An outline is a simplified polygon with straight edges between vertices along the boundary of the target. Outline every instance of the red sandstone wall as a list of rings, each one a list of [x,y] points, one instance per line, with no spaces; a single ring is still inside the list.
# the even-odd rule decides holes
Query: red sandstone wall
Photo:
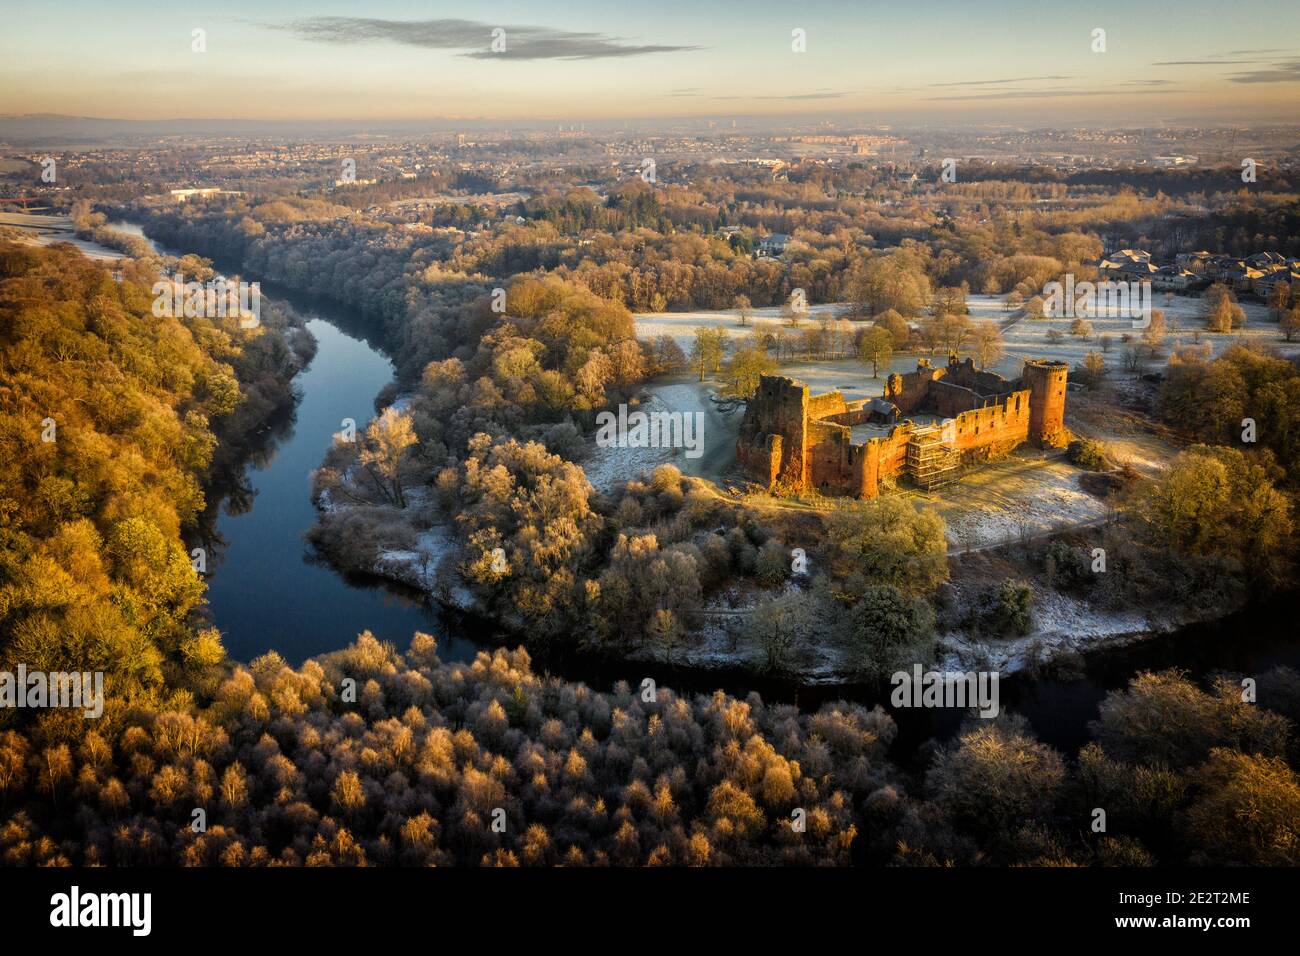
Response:
[[[870,440],[855,450],[854,462],[854,480],[857,497],[874,497],[879,491],[879,463],[881,442],[877,440]]]
[[[926,367],[915,372],[902,374],[894,373],[887,378],[883,397],[897,406],[902,414],[909,414],[925,403],[931,383],[935,378],[938,370]]]
[[[780,475],[783,446],[782,436],[769,434],[764,436],[764,440],[755,442],[737,441],[737,459],[744,470],[766,487],[771,488]]]
[[[810,396],[807,403],[807,415],[810,420],[821,420],[833,415],[846,413],[848,406],[840,391],[833,391],[822,395]]]
[[[987,396],[1005,394],[1013,389],[1014,383],[994,373],[975,369],[973,359],[968,358],[960,363],[950,363],[945,371],[944,380],[950,383],[982,392]]]
[[[1021,390],[1011,394],[1001,403],[964,412],[956,417],[956,432],[955,447],[964,452],[990,447],[990,451],[1009,450],[1027,440],[1029,433],[1030,415],[1029,390]]]
[[[770,488],[777,482],[793,490],[803,487],[806,477],[805,457],[808,392],[806,385],[776,376],[765,376],[747,407],[737,443],[737,458],[750,475]]]
[[[883,479],[897,476],[902,470],[906,459],[906,449],[913,429],[910,423],[900,423],[887,437],[869,439],[857,450],[853,461],[855,493],[860,497],[875,497],[878,493]]]
[[[811,489],[826,492],[851,493],[853,489],[851,460],[852,454],[851,433],[849,427],[824,421],[810,421],[808,427],[808,455],[809,463],[808,484]]]
[[[851,426],[867,423],[870,418],[870,411],[865,406],[865,402],[860,403],[851,403],[846,411],[828,416],[821,420],[840,425]]]
[[[906,459],[906,449],[913,430],[911,424],[906,424],[896,429],[888,438],[880,439],[881,449],[879,478],[895,477],[902,472]]]
[[[972,390],[941,380],[936,380],[930,385],[929,392],[930,403],[937,414],[945,418],[955,418],[962,413],[979,407],[987,401]]]

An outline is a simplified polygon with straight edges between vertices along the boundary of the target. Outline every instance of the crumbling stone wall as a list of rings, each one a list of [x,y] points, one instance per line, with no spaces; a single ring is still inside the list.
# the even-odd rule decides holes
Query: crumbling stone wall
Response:
[[[918,411],[928,398],[930,386],[937,376],[942,374],[940,370],[931,366],[928,359],[919,359],[917,371],[910,373],[893,373],[887,377],[884,390],[884,398],[897,406],[901,414],[907,415]]]
[[[853,426],[868,423],[871,419],[870,399],[860,399],[847,402],[845,410],[825,416],[822,420],[842,425]]]
[[[916,426],[909,420],[905,420],[894,427],[887,436],[867,440],[861,447],[861,473],[857,481],[856,497],[874,497],[879,493],[883,483],[901,474],[905,467],[907,447]]]
[[[782,376],[764,376],[746,411],[737,445],[737,457],[747,474],[771,490],[789,493],[808,490],[865,497],[877,495],[883,483],[906,473],[908,445],[917,427],[908,419],[896,424],[887,435],[853,444],[851,426],[867,421],[866,401],[847,402],[839,391],[809,397],[808,385]],[[950,420],[944,430],[944,444],[960,453],[966,462],[988,460],[1008,453],[1028,440],[1045,447],[1060,447],[1069,439],[1063,420],[1068,365],[1039,359],[1026,363],[1019,383],[976,369],[970,359],[960,362],[952,358],[946,368],[936,368],[922,358],[915,373],[889,375],[884,396],[904,413],[929,412]]]
[[[987,459],[1008,453],[1028,440],[1030,424],[1030,391],[1018,390],[1009,394],[1004,401],[998,401],[986,406],[966,411],[955,416],[956,430],[953,446],[964,453],[980,452],[976,455],[967,454],[968,460]]]
[[[748,473],[769,488],[796,491],[808,486],[807,464],[808,387],[803,383],[779,376],[764,376],[755,394],[749,401],[739,434],[737,446],[737,458]]]

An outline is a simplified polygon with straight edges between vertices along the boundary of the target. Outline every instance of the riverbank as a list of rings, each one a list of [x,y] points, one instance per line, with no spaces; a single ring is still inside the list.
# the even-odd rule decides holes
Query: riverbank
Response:
[[[118,263],[129,257],[126,252],[99,241],[92,237],[79,235],[70,215],[0,212],[0,238],[8,238],[25,245],[45,247],[59,243],[67,243],[73,245],[87,258],[97,262]]]
[[[1173,635],[1192,625],[1208,625],[1244,610],[1245,599],[1219,607],[1213,613],[1171,603],[1122,609],[1100,605],[1026,575],[1032,594],[1032,627],[1023,636],[975,637],[959,629],[941,627],[935,636],[933,665],[940,670],[988,670],[1007,675],[1034,674],[1072,668],[1080,657]],[[332,535],[312,537],[332,563],[349,572],[375,575],[418,591],[449,610],[485,618],[489,613],[456,571],[462,556],[455,527],[429,505],[429,488],[409,488],[409,509],[370,505],[351,506],[318,499],[323,523],[339,522]],[[699,623],[669,650],[645,645],[611,657],[631,663],[663,665],[696,672],[775,676],[805,687],[846,687],[861,684],[860,650],[829,627],[816,629],[816,635],[803,635],[792,653],[796,662],[773,672],[767,645],[746,625],[764,603],[805,591],[807,584],[792,579],[778,592],[730,586],[712,596],[698,612]],[[974,560],[1002,565],[1000,573],[1026,565],[1008,563],[1009,545],[990,553],[950,555],[950,564],[958,570],[946,591],[950,619],[962,617],[979,599],[979,588],[971,586],[959,565]],[[355,517],[368,529],[388,527],[391,544],[377,542],[358,548],[358,534],[349,534],[349,521]],[[496,643],[534,643],[530,634],[507,631],[498,621]],[[330,548],[326,541],[348,540],[347,548]]]

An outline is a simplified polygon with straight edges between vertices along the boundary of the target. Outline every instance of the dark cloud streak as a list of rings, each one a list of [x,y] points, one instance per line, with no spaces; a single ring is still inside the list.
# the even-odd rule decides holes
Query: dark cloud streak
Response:
[[[1248,71],[1231,75],[1229,81],[1235,83],[1252,83],[1295,82],[1300,81],[1300,59],[1278,63],[1274,63],[1270,69]]]
[[[699,50],[698,46],[629,43],[623,38],[598,33],[560,30],[548,27],[521,25],[513,26],[450,18],[415,21],[405,21],[357,17],[319,16],[270,25],[308,42],[350,45],[374,42],[389,42],[426,49],[458,50],[460,56],[479,59],[528,60],[578,60],[627,57],[650,54]],[[492,52],[493,30],[504,29],[504,51]]]
[[[1228,60],[1224,59],[1199,59],[1195,60],[1161,61],[1151,64],[1155,66],[1176,66],[1199,65],[1223,65],[1246,64],[1263,62],[1257,59]]]
[[[989,93],[926,97],[925,99],[940,101],[973,100],[1033,99],[1061,97],[1130,96],[1159,95],[1181,91],[1172,89],[1150,90],[1130,90],[1099,89],[1095,90],[1077,90],[1001,91]]]
[[[1015,83],[1043,81],[1056,81],[1074,79],[1075,75],[1046,75],[1042,76],[1021,77],[991,80],[961,81],[946,83],[938,83],[928,84],[932,87],[943,88],[973,86],[996,85]]]
[[[771,95],[723,95],[711,97],[715,100],[780,100],[784,101],[795,100],[835,99],[845,97],[849,93],[842,91],[819,91],[811,93]]]

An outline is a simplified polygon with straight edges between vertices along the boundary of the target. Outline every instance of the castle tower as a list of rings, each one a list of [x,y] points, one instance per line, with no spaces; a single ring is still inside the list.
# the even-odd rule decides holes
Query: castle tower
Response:
[[[771,489],[779,485],[790,491],[804,490],[809,478],[809,462],[807,456],[809,388],[805,383],[782,376],[762,376],[758,389],[747,405],[737,442],[737,458],[748,472]]]
[[[1022,387],[1029,388],[1029,440],[1042,447],[1062,447],[1068,442],[1068,434],[1064,425],[1064,410],[1069,363],[1049,360],[1028,360],[1024,365],[1022,375]]]

